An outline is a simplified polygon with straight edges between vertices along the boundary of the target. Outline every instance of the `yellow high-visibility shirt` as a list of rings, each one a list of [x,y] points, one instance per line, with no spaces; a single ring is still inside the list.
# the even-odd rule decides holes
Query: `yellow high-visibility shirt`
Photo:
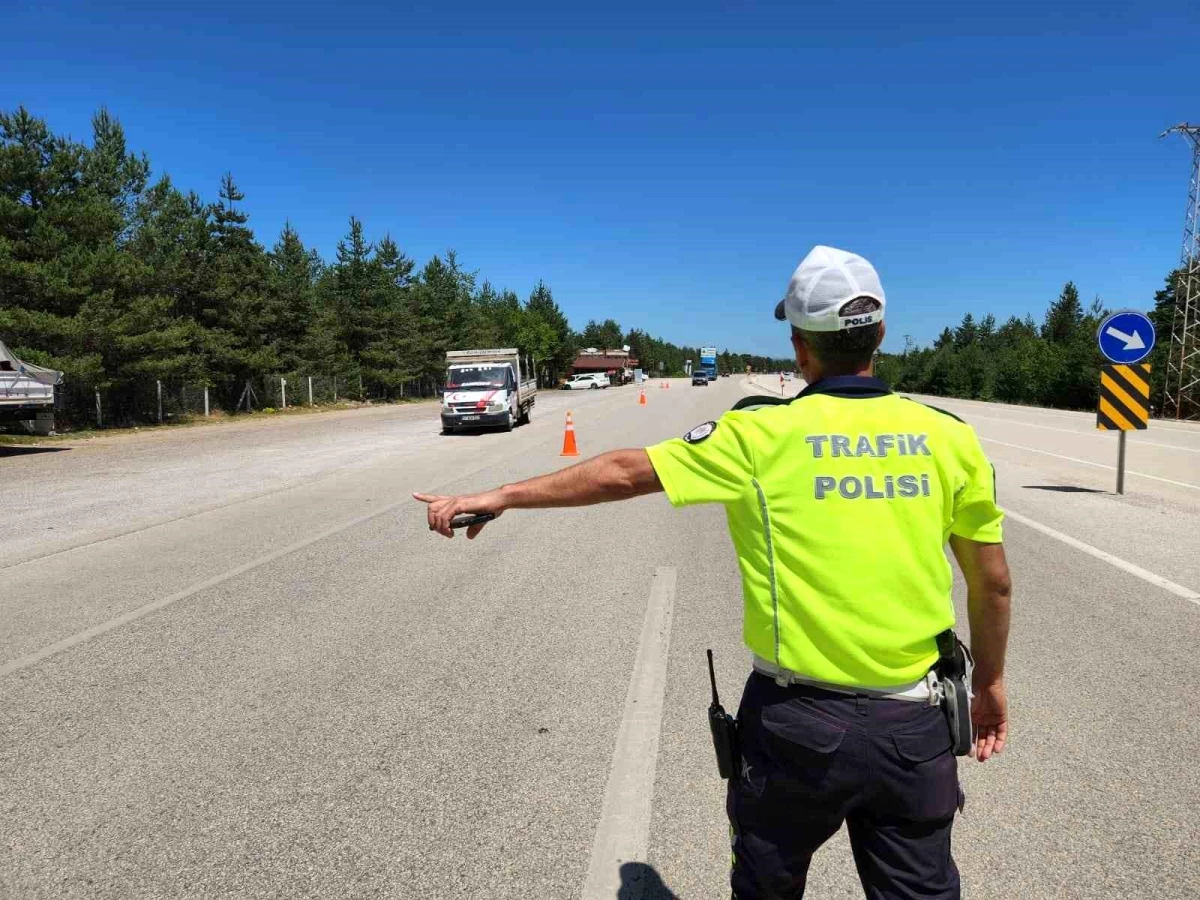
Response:
[[[996,502],[994,473],[972,428],[953,415],[892,394],[884,383],[868,376],[829,377],[808,387],[790,403],[733,411],[686,434],[646,449],[671,504],[723,503],[743,579],[744,640],[754,654],[814,680],[846,686],[887,687],[909,684],[923,677],[937,659],[935,635],[953,626],[952,574],[944,547],[950,534],[985,543],[1001,543],[1003,514]]]

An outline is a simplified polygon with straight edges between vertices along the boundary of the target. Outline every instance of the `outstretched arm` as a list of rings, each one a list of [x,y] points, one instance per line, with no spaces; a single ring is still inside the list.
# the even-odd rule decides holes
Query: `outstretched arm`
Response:
[[[488,513],[498,516],[508,509],[570,507],[627,499],[664,490],[645,449],[628,449],[608,452],[563,470],[479,494],[462,496],[442,496],[417,493],[414,498],[429,505],[427,511],[429,528],[447,537],[453,537],[450,521],[457,515]],[[477,525],[468,529],[467,538],[474,538],[485,526]]]

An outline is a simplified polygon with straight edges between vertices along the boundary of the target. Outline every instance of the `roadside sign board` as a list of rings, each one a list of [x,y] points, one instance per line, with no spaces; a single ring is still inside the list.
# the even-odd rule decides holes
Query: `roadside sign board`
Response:
[[[1101,430],[1145,430],[1148,425],[1150,364],[1145,364],[1131,365],[1110,365],[1101,367],[1099,401],[1097,415],[1097,428]]]
[[[1155,344],[1155,333],[1153,325],[1145,314],[1135,311],[1122,311],[1111,314],[1100,323],[1097,334],[1099,349],[1111,363],[1127,365],[1138,363],[1149,355]]]
[[[1149,388],[1151,365],[1147,363],[1127,365],[1109,365],[1101,367],[1097,420],[1097,430],[1119,432],[1116,493],[1124,494],[1126,448],[1127,433],[1132,430],[1147,430],[1150,409]],[[1153,331],[1150,331],[1152,347]]]

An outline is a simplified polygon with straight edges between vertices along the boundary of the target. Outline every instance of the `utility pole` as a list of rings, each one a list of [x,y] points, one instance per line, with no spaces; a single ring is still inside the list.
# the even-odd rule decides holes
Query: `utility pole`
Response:
[[[913,346],[914,342],[913,338],[911,334],[904,334],[904,356],[907,356]]]
[[[1160,137],[1175,133],[1180,134],[1188,140],[1192,150],[1192,163],[1184,225],[1180,272],[1175,287],[1175,306],[1169,343],[1167,347],[1167,359],[1163,411],[1164,418],[1200,419],[1200,126],[1183,123],[1166,130]]]

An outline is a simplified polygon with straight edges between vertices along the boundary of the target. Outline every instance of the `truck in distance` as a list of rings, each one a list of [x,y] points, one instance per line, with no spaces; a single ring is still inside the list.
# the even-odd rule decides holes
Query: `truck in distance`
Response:
[[[538,391],[531,358],[523,358],[517,349],[450,350],[446,355],[447,371],[441,409],[442,430],[445,435],[464,428],[497,427],[509,432],[517,424],[529,422]]]

